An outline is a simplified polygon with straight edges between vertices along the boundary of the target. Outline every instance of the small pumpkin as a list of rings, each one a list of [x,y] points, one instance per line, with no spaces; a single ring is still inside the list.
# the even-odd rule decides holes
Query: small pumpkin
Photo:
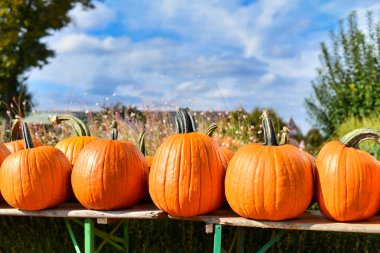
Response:
[[[139,139],[139,148],[141,152],[142,152],[145,157],[148,168],[148,171],[150,171],[151,165],[153,160],[153,156],[151,156],[147,155],[147,153],[145,145],[145,135],[146,135],[145,131],[143,131],[140,136]]]
[[[71,180],[74,193],[79,202],[87,208],[98,210],[111,210],[115,209],[128,208],[138,203],[143,197],[147,190],[147,180],[148,170],[146,162],[143,155],[136,146],[127,141],[118,141],[117,138],[118,133],[115,121],[111,126],[112,130],[112,140],[95,140],[86,145],[78,155],[73,168]]]
[[[227,165],[228,165],[230,161],[234,155],[235,153],[227,148],[225,147],[220,147],[221,151],[226,161]],[[218,125],[214,123],[210,125],[205,132],[205,134],[211,137],[213,137],[212,136],[214,132],[218,127]],[[225,167],[227,168],[227,166]]]
[[[26,148],[25,141],[22,139],[20,139],[20,131],[21,121],[18,119],[16,119],[12,121],[11,136],[11,141],[6,143],[4,143],[5,147],[9,150],[10,153],[13,153],[22,150]],[[33,146],[37,147],[39,146],[43,146],[43,144],[38,140],[33,140]]]
[[[53,125],[58,125],[65,121],[69,122],[70,125],[73,129],[77,136],[66,138],[57,143],[55,147],[61,150],[67,157],[72,165],[73,165],[79,152],[83,149],[85,145],[97,139],[96,137],[91,136],[90,131],[85,123],[76,117],[68,114],[64,114],[62,115],[53,115],[50,119]]]
[[[308,207],[313,195],[313,183],[312,168],[310,163],[302,152],[297,148],[291,145],[284,145],[278,146],[275,132],[268,112],[265,109],[262,114],[264,135],[264,144],[249,144],[244,146],[237,151],[228,166],[225,183],[226,197],[231,208],[238,214],[244,217],[262,220],[272,220],[274,221],[292,219],[297,217],[303,213]]]
[[[224,201],[224,191],[225,161],[221,152],[213,140],[205,134],[196,131],[196,123],[193,117],[187,109],[180,108],[176,115],[176,119],[178,134],[170,136],[159,146],[154,156],[149,177],[149,193],[154,203],[157,207],[173,216],[189,217],[211,212],[221,207]]]
[[[372,156],[368,153],[359,149],[359,143],[364,140],[373,140],[380,143],[380,133],[373,129],[364,129],[356,129],[342,137],[339,141],[331,141],[324,145],[318,154],[316,162],[317,170],[316,178],[317,202],[321,211],[326,217],[339,221],[354,221],[365,220],[373,216],[379,210],[380,202],[380,163]]]
[[[49,146],[34,147],[27,124],[24,121],[22,129],[26,145],[26,149],[13,153],[6,157],[1,166],[0,173],[0,186],[2,195],[8,204],[16,208],[29,211],[40,210],[56,206],[62,202],[68,197],[70,180],[70,164],[65,155],[59,149]]]

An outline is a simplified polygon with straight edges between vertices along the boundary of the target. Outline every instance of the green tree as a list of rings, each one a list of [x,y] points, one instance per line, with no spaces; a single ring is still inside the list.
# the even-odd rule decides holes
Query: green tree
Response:
[[[360,118],[368,116],[375,112],[380,112],[380,22],[374,22],[372,13],[368,11],[367,16],[366,28],[361,29],[358,24],[358,20],[356,12],[352,12],[345,21],[340,21],[339,31],[331,32],[331,39],[332,41],[330,49],[323,41],[321,44],[321,53],[320,57],[322,66],[317,69],[317,77],[312,83],[314,91],[313,95],[305,100],[306,107],[309,114],[317,127],[330,136],[348,117],[353,116]]]
[[[85,8],[92,8],[91,0],[1,0],[0,4],[0,100],[3,102],[0,108],[0,115],[5,117],[5,113],[8,109],[13,116],[17,113],[28,111],[32,105],[31,99],[31,95],[27,90],[25,83],[27,79],[27,73],[31,68],[36,67],[40,68],[48,63],[48,59],[54,56],[54,51],[48,48],[46,42],[40,40],[52,34],[51,33],[64,27],[71,21],[68,13],[76,4],[80,3]],[[12,103],[17,105],[12,111],[10,106]]]

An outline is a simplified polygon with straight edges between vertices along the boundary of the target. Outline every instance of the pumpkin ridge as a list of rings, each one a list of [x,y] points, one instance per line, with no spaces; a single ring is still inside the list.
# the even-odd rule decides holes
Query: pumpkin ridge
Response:
[[[70,186],[66,185],[61,185],[63,186],[59,188],[60,194],[57,196],[60,196],[60,200],[62,200],[58,202],[60,202],[64,201],[68,196],[69,195],[65,194],[65,189],[66,187],[66,192],[68,192]],[[63,163],[62,156],[55,158],[59,164],[61,169],[59,169],[60,177],[60,178],[64,178],[64,177],[63,173],[62,168],[64,168]],[[57,150],[56,152],[60,152],[63,153],[63,152]],[[71,185],[71,184],[72,183],[68,184]],[[70,183],[70,180],[69,181]]]
[[[166,186],[165,188],[167,178],[168,168],[167,163],[168,165],[168,161],[170,158],[170,156],[167,156],[165,160],[165,170],[162,177],[163,179],[163,189],[160,189],[160,197],[156,199],[163,199],[163,201],[157,201],[160,203],[164,204],[163,209],[164,210],[167,212],[169,209],[166,197]],[[177,140],[177,137],[176,139],[174,135],[173,138],[170,139],[171,142],[167,152],[168,152],[169,154],[172,149],[174,144]],[[161,161],[161,157],[165,154],[161,150],[160,155],[160,159],[156,159],[158,162],[158,160]],[[177,161],[175,161],[174,166],[177,166]],[[155,175],[157,179],[157,169]],[[154,182],[157,184],[157,181]]]
[[[256,159],[256,156],[255,159],[255,178],[254,176],[255,181],[259,178],[264,177],[264,174],[262,174],[266,171],[262,169],[262,166],[258,166],[265,163],[267,153],[265,147],[260,147],[259,152]],[[256,184],[256,182],[253,182],[253,185],[257,187],[254,191],[255,209],[255,215],[256,215],[262,211],[259,207],[264,207],[264,198],[261,198],[261,196],[264,196],[264,185],[262,184]],[[246,205],[245,201],[242,202]],[[247,216],[249,216],[249,213],[247,213]],[[243,163],[243,161],[240,162]],[[256,169],[259,168],[261,169]]]
[[[57,187],[54,187],[54,182],[52,172],[50,168],[49,169],[50,181],[51,185],[50,189],[53,189],[49,191],[50,195],[49,199],[48,203],[49,201],[49,207],[51,204],[51,200],[53,200],[53,196],[55,196],[54,194],[54,190]],[[43,151],[40,152],[43,157],[44,155],[44,159],[49,162],[46,163],[51,164],[50,162],[51,160],[49,159],[51,159],[50,155],[48,155]],[[32,151],[37,152],[36,148],[35,150]],[[34,156],[37,158],[37,155]],[[37,166],[39,165],[37,164],[36,164]]]
[[[203,189],[202,184],[203,180],[202,179],[202,173],[199,173],[197,194],[198,198],[198,202],[197,213],[200,213],[201,209],[201,202],[202,196],[201,189]],[[203,152],[202,151],[202,146],[199,146],[203,143],[199,141],[196,141],[197,145],[196,148],[197,148],[199,153]],[[199,158],[199,161],[198,159],[200,170],[203,170],[202,165]],[[197,138],[200,137],[196,135]]]
[[[206,175],[204,174],[208,174],[208,181],[207,181],[206,182],[207,188],[204,188],[203,187],[201,188],[205,190],[203,191],[207,191],[204,189],[208,189],[207,193],[208,192],[209,192],[213,193],[212,178],[211,180],[210,165],[209,156],[208,152],[207,145],[203,139],[201,138],[200,138],[203,149],[207,151],[203,154],[207,157],[204,158],[207,160],[207,168],[201,169],[200,176],[202,179],[203,177],[207,180],[206,177]],[[204,210],[209,210],[211,201],[205,201],[208,203],[204,206],[205,205],[200,205],[204,208],[199,208],[199,214],[202,214],[206,211]],[[210,197],[212,200],[212,195],[213,195],[212,193],[211,196],[207,196]],[[202,192],[201,195],[202,197]]]

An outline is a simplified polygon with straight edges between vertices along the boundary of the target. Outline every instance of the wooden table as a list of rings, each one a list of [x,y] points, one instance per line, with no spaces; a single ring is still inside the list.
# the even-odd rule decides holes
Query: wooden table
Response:
[[[240,217],[229,209],[222,209],[210,214],[187,218],[177,217],[173,217],[158,209],[152,204],[142,204],[126,210],[104,211],[87,210],[78,203],[65,203],[55,208],[39,211],[24,211],[16,209],[2,203],[0,206],[0,216],[23,216],[64,218],[66,225],[75,248],[76,252],[81,252],[80,248],[75,238],[74,233],[70,225],[70,221],[80,225],[84,227],[85,241],[85,245],[84,250],[86,253],[99,252],[107,242],[116,248],[123,251],[128,252],[129,239],[128,236],[128,219],[158,219],[167,218],[175,220],[186,220],[197,221],[206,223],[208,228],[212,228],[214,235],[214,252],[222,252],[221,244],[222,236],[222,226],[233,226],[238,227],[237,232],[236,248],[238,252],[244,252],[244,235],[240,227],[251,227],[269,229],[280,229],[281,231],[262,247],[258,252],[264,252],[276,242],[289,230],[321,231],[340,232],[347,232],[380,234],[380,216],[376,216],[366,221],[358,222],[348,222],[344,223],[328,220],[318,211],[308,211],[298,218],[293,220],[276,222],[247,219]],[[110,233],[106,233],[95,228],[94,223],[95,219],[100,224],[107,224],[115,221],[116,226]],[[113,235],[122,224],[124,228],[124,237],[120,238]],[[104,240],[95,251],[94,244],[94,234]],[[79,219],[84,217],[84,222]]]
[[[285,221],[264,221],[248,219],[239,216],[230,209],[222,209],[210,214],[187,218],[185,218],[186,220],[199,221],[214,225],[214,252],[222,252],[221,244],[222,234],[222,226],[251,227],[269,229],[278,229],[282,230],[257,252],[264,252],[276,242],[289,230],[320,231],[339,232],[362,233],[380,234],[380,216],[375,216],[368,220],[359,222],[338,222],[327,219],[318,211],[307,211],[297,219]],[[237,229],[237,235],[236,246],[238,252],[244,252],[244,236],[241,229]],[[184,218],[169,216],[172,219],[184,219]]]

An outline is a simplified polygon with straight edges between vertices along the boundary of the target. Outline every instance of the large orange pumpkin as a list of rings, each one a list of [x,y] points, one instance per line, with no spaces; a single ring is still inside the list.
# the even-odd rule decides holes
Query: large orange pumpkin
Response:
[[[5,143],[4,142],[5,147],[9,150],[10,153],[13,153],[22,150],[26,148],[25,142],[23,139],[19,140],[18,140],[21,135],[20,134],[20,129],[21,123],[19,119],[16,119],[12,121],[11,138],[12,141]],[[33,145],[34,147],[43,146],[43,144],[38,140],[33,140]]]
[[[34,147],[26,123],[23,124],[23,132],[26,145],[26,149],[17,152],[10,155],[4,160],[0,170],[0,186],[2,195],[8,204],[16,208],[24,210],[40,210],[52,207],[57,205],[64,201],[67,197],[69,192],[70,176],[70,163],[62,152],[56,148],[49,146]]]
[[[316,183],[317,181],[317,202],[321,211],[326,217],[339,221],[354,221],[367,219],[376,214],[379,209],[380,203],[380,163],[372,156],[368,153],[359,149],[358,146],[359,142],[363,140],[372,139],[378,142],[380,141],[380,133],[372,129],[359,129],[353,131],[342,137],[340,141],[332,141],[325,144],[319,153],[316,160],[317,170]]]
[[[147,190],[147,179],[148,169],[143,155],[136,146],[127,141],[117,141],[117,133],[116,124],[113,124],[113,129],[112,140],[96,140],[86,145],[79,154],[74,164],[71,180],[74,193],[79,202],[87,208],[98,210],[110,210],[115,209],[128,208],[138,203],[143,197]]]
[[[239,149],[231,160],[227,170],[225,184],[227,201],[232,209],[238,214],[244,217],[262,220],[284,220],[296,218],[304,212],[308,207],[313,195],[313,180],[311,164],[299,149],[291,145],[284,145],[278,146],[273,126],[267,111],[264,111],[262,116],[263,120],[264,144],[248,144]]]
[[[213,211],[221,207],[224,201],[224,191],[225,161],[218,147],[210,137],[202,133],[196,132],[196,124],[194,118],[189,113],[187,109],[180,109],[177,114],[176,121],[179,134],[168,137],[160,146],[157,150],[154,156],[149,177],[149,192],[154,203],[157,207],[174,216],[188,217],[208,213]]]

